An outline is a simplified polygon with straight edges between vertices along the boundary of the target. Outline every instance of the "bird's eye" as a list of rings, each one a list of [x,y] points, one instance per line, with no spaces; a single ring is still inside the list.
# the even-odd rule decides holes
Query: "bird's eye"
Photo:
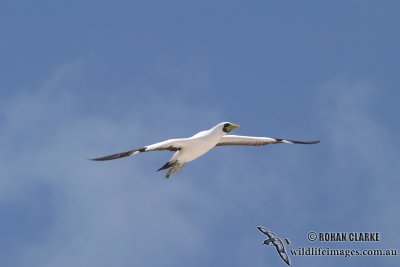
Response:
[[[227,123],[226,123],[225,122],[224,127],[227,127],[231,124]]]

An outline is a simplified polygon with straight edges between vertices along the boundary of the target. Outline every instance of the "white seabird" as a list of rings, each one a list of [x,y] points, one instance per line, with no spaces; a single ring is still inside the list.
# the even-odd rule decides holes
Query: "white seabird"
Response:
[[[280,138],[258,137],[248,136],[228,135],[226,134],[240,126],[229,122],[222,122],[208,130],[202,131],[188,138],[171,139],[161,142],[128,151],[91,159],[97,161],[112,160],[137,154],[143,152],[168,150],[175,152],[170,160],[157,171],[170,168],[164,177],[167,178],[173,173],[180,171],[183,167],[185,163],[189,162],[203,155],[216,146],[238,145],[247,146],[257,146],[282,143],[293,144],[315,144],[321,141],[298,141]]]

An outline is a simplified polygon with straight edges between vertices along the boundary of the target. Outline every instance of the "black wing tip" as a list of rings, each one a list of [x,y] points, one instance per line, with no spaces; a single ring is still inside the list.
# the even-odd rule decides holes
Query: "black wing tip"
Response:
[[[107,156],[96,158],[94,158],[89,160],[96,161],[104,161],[118,159],[124,157],[130,156],[133,153],[129,152],[123,152],[125,153],[120,153]]]
[[[142,147],[142,148],[130,150],[128,151],[114,154],[102,157],[94,158],[88,160],[97,161],[101,161],[112,160],[121,158],[130,156],[136,152],[145,152],[147,147]]]
[[[312,141],[305,141],[302,143],[307,144],[316,144],[320,143],[320,140],[314,140]]]
[[[266,234],[268,231],[265,227],[259,226],[257,226],[257,229],[264,234]]]
[[[108,158],[110,157],[103,157],[99,158],[92,158],[87,160],[96,161],[104,161],[109,160],[116,159],[119,157]]]
[[[294,144],[316,144],[320,143],[320,140],[305,141],[291,140],[287,139],[289,140],[285,140],[288,141]],[[280,139],[279,141],[281,141]]]
[[[101,157],[103,158],[92,158],[87,160],[94,161],[103,161],[116,159],[118,158],[105,158]]]

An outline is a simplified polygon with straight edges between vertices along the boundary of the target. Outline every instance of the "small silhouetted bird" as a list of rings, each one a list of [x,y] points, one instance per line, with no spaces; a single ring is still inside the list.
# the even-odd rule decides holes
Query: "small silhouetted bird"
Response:
[[[285,263],[286,262],[290,267],[290,260],[285,250],[284,244],[283,243],[280,238],[277,237],[274,233],[269,231],[265,228],[260,226],[257,226],[258,230],[260,231],[267,236],[268,236],[268,239],[264,240],[263,244],[268,245],[274,245],[279,255]],[[284,239],[287,244],[288,244],[291,242],[287,239]]]

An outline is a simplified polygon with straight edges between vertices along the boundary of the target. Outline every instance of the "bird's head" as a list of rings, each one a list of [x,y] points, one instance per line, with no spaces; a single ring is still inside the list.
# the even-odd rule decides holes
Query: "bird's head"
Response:
[[[239,125],[229,122],[224,122],[217,125],[221,127],[223,132],[228,133],[231,131],[240,127]]]
[[[267,239],[263,241],[263,245],[271,245],[272,243],[271,239]]]

